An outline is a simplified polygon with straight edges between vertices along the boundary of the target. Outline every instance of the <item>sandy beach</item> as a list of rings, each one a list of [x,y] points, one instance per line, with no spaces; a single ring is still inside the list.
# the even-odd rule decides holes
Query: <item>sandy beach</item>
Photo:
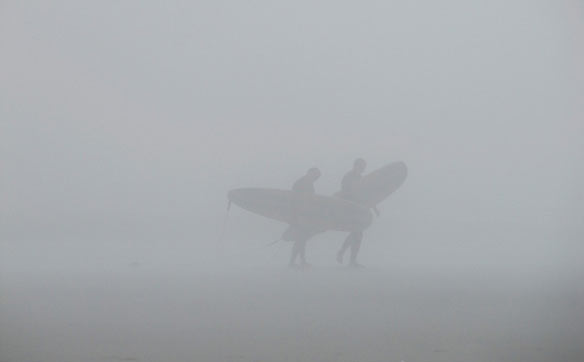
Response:
[[[397,361],[530,361],[581,361],[584,356],[584,309],[581,283],[569,277],[558,275],[494,274],[490,272],[423,271],[405,268],[351,270],[340,267],[314,267],[308,270],[290,270],[283,268],[232,268],[191,271],[161,272],[139,265],[130,265],[124,270],[104,272],[3,273],[0,303],[0,346],[2,362],[152,361]]]

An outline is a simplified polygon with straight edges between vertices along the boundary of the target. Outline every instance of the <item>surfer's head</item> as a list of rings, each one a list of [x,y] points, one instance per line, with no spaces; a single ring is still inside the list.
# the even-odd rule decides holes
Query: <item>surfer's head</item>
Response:
[[[354,162],[353,169],[354,170],[359,173],[361,173],[365,171],[366,167],[366,162],[365,160],[361,158],[357,158]]]
[[[316,180],[319,178],[320,178],[321,174],[320,170],[318,168],[312,167],[314,168],[310,168],[307,172],[308,177],[315,181]]]

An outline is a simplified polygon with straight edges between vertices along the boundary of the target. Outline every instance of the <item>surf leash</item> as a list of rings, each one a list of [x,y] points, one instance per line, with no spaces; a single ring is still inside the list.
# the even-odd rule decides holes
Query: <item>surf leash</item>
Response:
[[[224,239],[227,221],[228,221],[228,217],[231,205],[231,200],[228,200],[226,212],[225,217],[224,217],[221,229],[219,233],[218,242],[218,244],[222,246],[224,243]]]
[[[280,238],[276,240],[265,245],[265,247],[269,247],[276,244],[277,243],[283,240],[281,237]]]

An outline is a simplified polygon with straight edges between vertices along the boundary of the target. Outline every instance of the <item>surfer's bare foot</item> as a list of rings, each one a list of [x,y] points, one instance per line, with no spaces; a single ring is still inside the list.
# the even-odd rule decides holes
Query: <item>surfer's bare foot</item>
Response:
[[[313,266],[311,264],[306,262],[302,262],[302,265],[301,263],[300,267],[304,268],[308,268]]]
[[[349,265],[349,267],[354,268],[364,268],[365,266],[356,262],[351,262]]]
[[[337,254],[336,259],[338,263],[343,264],[343,254],[340,250]]]

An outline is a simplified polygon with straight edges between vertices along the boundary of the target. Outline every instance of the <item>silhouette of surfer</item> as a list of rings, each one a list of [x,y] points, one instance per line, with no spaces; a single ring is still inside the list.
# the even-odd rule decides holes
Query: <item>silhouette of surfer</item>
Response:
[[[342,198],[359,204],[358,191],[362,179],[362,175],[366,168],[366,160],[359,158],[354,161],[352,170],[346,173],[343,178],[341,184],[341,191],[336,195]],[[342,264],[345,252],[350,246],[351,250],[350,261],[349,265],[355,267],[362,266],[357,263],[357,258],[363,237],[363,231],[353,231],[348,235],[340,249],[337,253],[337,261]],[[379,215],[378,209],[373,208],[376,214]]]
[[[306,201],[314,196],[315,192],[314,183],[321,175],[319,168],[310,168],[304,176],[295,181],[292,187],[292,191],[294,191],[294,196],[292,202],[292,206],[295,220],[291,226],[284,232],[283,239],[295,241],[292,248],[289,266],[295,266],[296,259],[300,257],[301,266],[307,266],[305,251],[307,242],[313,233],[305,226],[309,224],[309,220],[305,220],[300,211]]]

